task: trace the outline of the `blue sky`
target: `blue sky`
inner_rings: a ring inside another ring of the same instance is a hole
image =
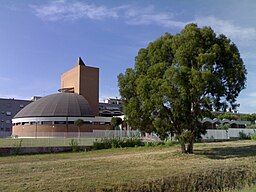
[[[247,88],[241,92],[238,101],[241,105],[238,111],[244,113],[256,113],[256,67],[255,63],[256,59],[256,1],[252,0],[165,0],[122,0],[87,0],[36,0],[0,0],[0,98],[30,99],[33,95],[44,96],[57,92],[60,86],[60,75],[75,66],[76,60],[80,56],[88,66],[100,67],[100,98],[105,99],[109,97],[118,97],[117,75],[124,72],[128,68],[134,66],[134,59],[139,49],[147,46],[149,42],[153,41],[166,32],[173,34],[179,33],[185,25],[192,22],[196,23],[200,26],[211,26],[217,34],[223,33],[237,45],[248,71],[247,80]]]

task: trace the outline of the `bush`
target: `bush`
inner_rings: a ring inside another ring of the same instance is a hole
[[[126,138],[125,141],[125,146],[127,147],[131,147],[142,146],[143,144],[141,141],[141,139],[137,137],[132,137],[130,138]]]
[[[132,137],[130,138],[102,138],[100,141],[96,140],[93,143],[93,148],[97,150],[98,149],[103,149],[116,148],[133,147],[137,146],[141,146],[144,144],[141,141],[141,139],[136,137]]]
[[[144,145],[148,147],[151,146],[157,146],[161,144],[161,143],[153,141],[146,141],[145,140]]]
[[[77,152],[81,150],[80,149],[78,145],[78,141],[74,139],[73,138],[69,144],[69,147],[70,145],[73,152]]]
[[[165,146],[173,146],[175,144],[170,140],[165,140],[164,143]]]
[[[255,132],[252,136],[251,134],[251,139],[256,141],[256,134]]]
[[[230,126],[232,125],[228,124],[221,125],[223,124],[219,125],[218,124],[217,129],[222,129],[226,130],[232,127]]]
[[[14,150],[13,154],[15,155],[19,155],[22,145],[23,139],[20,139],[19,142],[14,144]]]
[[[247,125],[246,128],[252,129],[256,129],[256,124],[249,124],[251,125]]]
[[[239,132],[239,138],[242,140],[246,140],[251,139],[251,138],[250,134],[247,134],[243,132]]]

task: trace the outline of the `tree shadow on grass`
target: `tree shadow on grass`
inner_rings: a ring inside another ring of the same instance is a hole
[[[202,155],[207,157],[211,159],[225,159],[247,157],[251,157],[255,156],[256,158],[256,145],[251,145],[249,146],[242,146],[236,147],[238,146],[230,147],[219,147],[213,148],[207,149],[209,148],[203,149],[199,149],[201,150],[196,149],[194,150],[194,154],[197,155]]]

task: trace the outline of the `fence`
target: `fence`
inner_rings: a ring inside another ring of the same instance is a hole
[[[93,130],[93,132],[38,132],[26,133],[26,135],[18,137],[21,138],[107,138],[113,138],[132,137],[138,137],[140,136],[140,132],[139,131],[123,130]]]
[[[108,130],[95,130],[92,132],[78,132],[60,133],[52,132],[42,133],[42,132],[35,134],[28,135],[23,138],[8,138],[0,139],[0,148],[7,147],[45,147],[52,146],[50,147],[59,146],[68,146],[72,145],[72,141],[76,141],[80,146],[88,146],[92,145],[95,140],[99,140],[102,138],[113,138],[136,137],[141,137],[140,131],[136,131]],[[256,129],[247,129],[229,128],[231,129],[224,130],[208,129],[206,134],[201,136],[205,140],[227,140],[232,139],[239,138],[241,133],[247,135],[251,135],[256,133]],[[160,141],[156,134],[147,134],[142,138],[147,139]],[[8,136],[10,136],[9,132],[4,134]]]
[[[206,140],[209,139],[222,140],[237,139],[239,138],[241,133],[242,133],[248,136],[253,134],[256,133],[256,129],[244,129],[234,128],[230,128],[226,130],[225,130],[207,129],[207,133],[204,135],[202,135],[202,138]]]
[[[8,138],[0,139],[0,146],[1,148],[8,147],[43,147],[68,146],[72,145],[72,142],[75,141],[80,146],[91,146],[95,140],[99,140],[102,138],[115,138],[136,137],[140,137],[140,132],[138,131],[106,130],[95,130],[92,132],[71,132],[67,133],[55,132],[39,132],[35,135],[34,133],[30,135],[26,135],[26,137],[18,138]]]

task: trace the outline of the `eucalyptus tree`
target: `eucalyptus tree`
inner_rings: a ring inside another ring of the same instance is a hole
[[[181,145],[182,152],[193,153],[193,144],[196,138],[200,136],[206,129],[200,122],[201,119],[210,115],[212,111],[228,111],[235,110],[239,105],[236,100],[240,92],[245,88],[246,78],[246,71],[245,66],[240,56],[239,51],[235,44],[228,38],[222,34],[218,35],[209,27],[204,27],[200,28],[195,24],[188,24],[180,33],[173,35],[166,33],[145,48],[141,48],[136,56],[134,68],[127,69],[125,73],[118,76],[119,89],[123,102],[125,114],[130,125],[146,132],[156,132],[163,139],[167,137],[169,133],[175,133]]]

